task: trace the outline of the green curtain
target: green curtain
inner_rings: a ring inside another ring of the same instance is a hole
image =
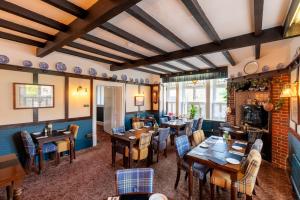
[[[223,68],[221,69],[216,71],[200,72],[191,72],[194,74],[185,75],[173,76],[167,77],[163,77],[162,80],[163,83],[172,82],[182,82],[196,80],[202,80],[215,79],[224,78],[228,78],[228,72],[227,68]]]

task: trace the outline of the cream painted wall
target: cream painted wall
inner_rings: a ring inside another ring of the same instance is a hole
[[[71,78],[70,76],[69,81],[69,118],[85,117],[90,116],[90,79]],[[84,95],[78,95],[77,90],[77,89],[80,85],[84,90],[87,89],[87,93]]]
[[[134,96],[138,94],[139,94],[138,89],[138,85],[133,85],[127,84],[126,87],[126,112],[134,112],[138,111],[138,107],[134,105]]]
[[[17,110],[13,109],[13,82],[24,83],[32,83],[33,77],[31,73],[21,72],[12,71],[8,70],[0,70],[0,89],[1,93],[0,100],[0,114],[1,112],[0,121],[0,125],[5,125],[9,124],[22,123],[33,122],[33,114],[32,109],[19,109]]]
[[[140,107],[140,111],[149,110],[151,110],[151,88],[147,86],[141,86],[140,89],[140,93],[143,94],[144,94],[144,99],[145,99],[144,104],[145,105]]]
[[[39,109],[39,121],[46,121],[51,120],[64,119],[65,117],[65,112],[64,108],[65,104],[65,77],[61,76],[55,76],[51,75],[39,74],[39,76],[38,80],[39,84],[43,84],[54,85],[54,92],[55,100],[54,98],[55,104],[54,108],[45,108]]]
[[[159,81],[159,76],[151,74],[133,70],[109,71],[109,65],[90,60],[69,55],[57,52],[54,52],[45,57],[41,58],[35,56],[36,48],[31,46],[18,43],[2,39],[0,39],[0,45],[1,47],[0,54],[7,55],[10,59],[9,64],[18,65],[22,65],[22,60],[29,60],[33,62],[33,67],[38,68],[38,65],[41,61],[49,63],[50,70],[55,70],[55,64],[58,62],[62,62],[66,64],[67,68],[67,72],[73,73],[74,66],[80,66],[83,70],[83,74],[88,74],[88,70],[91,66],[96,69],[100,78],[102,73],[107,73],[109,77],[115,74],[118,76],[118,79],[121,79],[121,75],[125,74],[130,78],[136,78],[140,79],[141,78],[145,79],[148,78],[150,82]]]

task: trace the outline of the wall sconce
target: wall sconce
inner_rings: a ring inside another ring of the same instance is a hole
[[[75,96],[87,96],[88,92],[87,88],[83,88],[82,86],[78,86],[77,89],[73,94]]]
[[[293,84],[285,84],[281,92],[280,97],[283,98],[296,97],[297,95],[297,83]]]

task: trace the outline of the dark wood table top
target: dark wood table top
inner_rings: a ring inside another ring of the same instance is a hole
[[[229,127],[219,127],[220,130],[229,132],[230,133],[241,134],[245,134],[247,133],[240,128],[240,127],[235,126],[231,126]]]
[[[148,131],[153,130],[153,127],[144,127],[140,129],[132,129],[132,131],[127,131],[122,135],[116,134],[112,134],[111,137],[113,139],[121,140],[129,142],[134,143],[139,139],[141,134],[143,133],[150,132]],[[137,138],[135,139],[129,139],[130,136],[134,136]]]
[[[10,185],[12,181],[16,182],[21,181],[25,178],[25,172],[22,167],[16,155],[14,154],[7,154],[9,155],[0,156],[0,187],[2,187]]]
[[[185,121],[178,119],[180,120],[176,119],[178,120],[171,120],[167,122],[162,123],[163,126],[174,127],[174,128],[179,127],[184,127],[188,121],[189,122],[191,121],[189,120]]]
[[[205,165],[211,168],[214,168],[222,170],[228,172],[232,172],[236,173],[241,170],[240,169],[240,164],[237,164],[237,165],[226,162],[226,158],[233,158],[239,160],[241,160],[243,155],[245,152],[247,144],[247,142],[243,141],[234,140],[230,140],[229,139],[228,144],[222,137],[212,136],[205,140],[205,142],[208,146],[207,148],[203,148],[200,144],[192,149],[185,157],[188,161],[193,162],[197,162]],[[243,146],[242,150],[236,150],[232,148],[233,143],[234,144]]]
[[[41,134],[36,134],[32,133],[31,136],[33,139],[33,141],[39,144],[42,144],[52,142],[59,141],[70,138],[73,139],[73,135],[69,132],[70,133],[63,133],[67,130],[53,130],[51,134],[48,133],[46,137],[44,132],[39,133]]]

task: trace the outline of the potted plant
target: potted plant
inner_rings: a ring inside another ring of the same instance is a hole
[[[195,105],[191,104],[190,111],[190,119],[194,119],[197,113],[197,109],[196,109]]]

